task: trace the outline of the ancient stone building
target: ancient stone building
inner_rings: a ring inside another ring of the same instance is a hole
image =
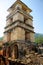
[[[33,45],[31,44],[33,44],[35,40],[34,39],[34,35],[35,31],[34,33],[33,21],[33,17],[29,14],[33,11],[28,7],[20,0],[16,0],[16,1],[7,11],[9,12],[9,16],[8,14],[6,21],[6,25],[4,33],[3,46],[3,55],[6,59],[6,63],[9,65],[10,62],[10,65],[12,64],[12,65],[16,64],[14,65],[18,64],[16,65],[35,65],[35,64],[39,65],[40,59],[39,60],[40,54],[39,56],[37,52],[36,54],[37,50],[36,52],[32,50]],[[8,61],[9,61],[9,62],[8,63]],[[43,62],[42,61],[42,63],[43,63]]]
[[[30,14],[32,11],[30,8],[25,5],[22,1],[18,0],[7,10],[9,12],[9,16],[8,14],[6,21],[6,25],[4,35],[4,42],[8,42],[16,40],[20,40],[23,41],[21,40],[26,41],[24,40],[28,41],[26,40],[33,42],[34,42],[34,31],[33,22],[33,18]]]

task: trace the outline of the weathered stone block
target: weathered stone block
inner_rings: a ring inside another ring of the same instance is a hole
[[[29,19],[25,21],[25,23],[30,25],[33,26],[33,21],[30,19]]]
[[[30,40],[31,42],[35,42],[34,38],[35,39],[34,37],[34,33],[30,32]]]
[[[25,40],[25,33],[24,29],[20,28],[21,27],[16,27],[15,30],[12,31],[11,36],[11,40]]]
[[[5,32],[3,39],[4,44],[6,41],[7,43],[7,34]]]
[[[24,21],[24,16],[21,14],[17,12],[13,17],[13,22],[17,20]]]

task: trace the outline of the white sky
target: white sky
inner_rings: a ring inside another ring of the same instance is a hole
[[[43,0],[22,0],[25,4],[33,10],[32,14],[33,18],[34,28],[35,26],[35,32],[42,33],[43,33]],[[0,37],[2,37],[3,36],[4,28],[6,24],[6,17],[8,14],[7,9],[17,0],[0,0]]]
[[[10,1],[12,0],[1,0],[0,3],[0,37],[2,37],[3,36],[4,28],[6,24],[6,17],[8,14],[7,10],[14,2],[14,0]]]

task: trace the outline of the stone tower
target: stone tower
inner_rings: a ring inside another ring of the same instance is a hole
[[[7,10],[9,13],[9,15],[7,17],[5,30],[4,35],[4,42],[8,42],[16,40],[20,40],[23,41],[21,40],[26,41],[34,42],[34,31],[33,22],[33,18],[30,14],[32,11],[30,8],[25,5],[22,1],[18,0]]]
[[[4,56],[6,56],[12,60],[13,59],[14,62],[16,60],[18,62],[20,61],[20,62],[25,64],[25,63],[29,63],[31,60],[26,57],[26,55],[29,55],[29,48],[28,47],[29,47],[29,43],[34,42],[34,27],[33,27],[33,17],[30,14],[32,11],[31,9],[25,5],[22,1],[18,0],[7,10],[9,12],[9,15],[7,16],[7,19],[6,19],[6,27],[5,27],[5,32],[4,32],[4,45],[5,45],[5,47],[4,47]],[[7,42],[8,44],[6,44]],[[6,46],[6,45],[8,45]],[[11,50],[9,51],[9,50]],[[19,59],[19,60],[18,59]],[[17,60],[18,60],[18,61]],[[29,60],[29,61],[28,60]]]

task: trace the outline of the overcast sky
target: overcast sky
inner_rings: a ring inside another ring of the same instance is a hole
[[[43,0],[22,0],[26,5],[32,9],[32,11],[31,15],[33,16],[33,19],[34,31],[38,33],[42,33],[43,35]],[[7,9],[17,0],[0,0],[0,37],[3,36],[4,28],[6,24],[6,17],[8,14]]]

